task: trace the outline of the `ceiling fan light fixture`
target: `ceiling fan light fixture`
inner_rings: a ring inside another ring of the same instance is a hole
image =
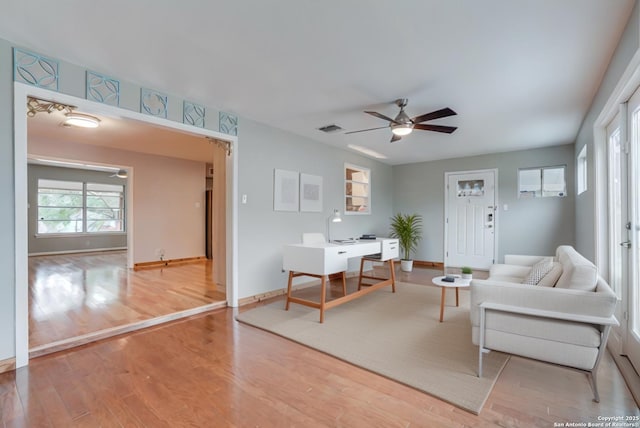
[[[64,120],[63,124],[69,126],[73,126],[87,128],[94,128],[98,127],[100,123],[99,119],[93,116],[85,114],[77,113],[67,113]]]
[[[404,136],[408,135],[412,132],[413,128],[413,125],[409,123],[405,124],[401,124],[391,126],[392,133],[398,136]]]

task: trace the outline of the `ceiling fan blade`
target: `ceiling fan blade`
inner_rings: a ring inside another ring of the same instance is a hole
[[[381,126],[383,127],[379,127],[367,129],[353,131],[345,132],[345,134],[351,134],[356,133],[369,131],[381,129],[390,127],[388,126]]]
[[[450,108],[444,108],[439,110],[428,113],[412,118],[412,121],[417,124],[417,123],[421,123],[426,121],[438,119],[440,118],[452,116],[458,114]]]
[[[390,141],[391,143],[401,140],[402,137],[395,134],[393,134],[391,139]]]
[[[395,120],[388,117],[384,115],[377,112],[371,111],[365,111],[365,113],[369,114],[378,118],[388,121],[392,123],[397,123]]]
[[[422,130],[440,132],[445,133],[449,133],[449,134],[453,132],[457,129],[457,127],[445,126],[438,125],[422,124],[415,124],[413,128],[414,129],[418,129]]]

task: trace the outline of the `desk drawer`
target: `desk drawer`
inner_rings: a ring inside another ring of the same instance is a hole
[[[384,239],[382,242],[381,260],[385,260],[394,259],[399,257],[399,241],[396,239]]]
[[[349,254],[344,250],[342,246],[328,247],[314,247],[299,245],[284,245],[283,269],[289,271],[305,272],[320,275],[326,275],[347,270]]]

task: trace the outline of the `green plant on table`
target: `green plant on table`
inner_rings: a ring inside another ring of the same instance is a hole
[[[465,266],[461,268],[461,273],[464,274],[472,274],[472,269],[469,267]]]

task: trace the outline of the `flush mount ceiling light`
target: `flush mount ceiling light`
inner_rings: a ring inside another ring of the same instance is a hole
[[[85,114],[71,112],[66,114],[65,115],[65,119],[62,125],[69,126],[73,126],[87,128],[95,128],[99,126],[100,120],[96,117]]]

